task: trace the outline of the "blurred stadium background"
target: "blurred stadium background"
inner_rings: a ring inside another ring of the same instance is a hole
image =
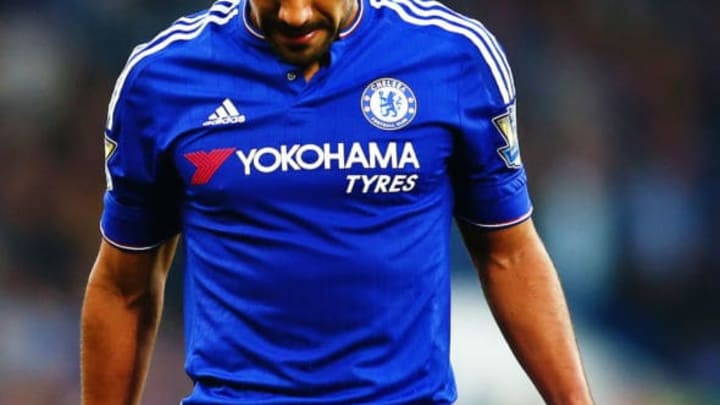
[[[571,304],[581,349],[597,404],[687,405],[720,403],[720,267],[716,229],[720,226],[720,185],[714,173],[720,169],[720,30],[720,1],[597,0],[499,1],[453,0],[449,4],[483,21],[504,44],[515,72],[519,96],[519,120],[522,147],[536,206],[536,221],[555,260]],[[133,45],[144,41],[180,15],[205,7],[210,0],[39,0],[31,2],[5,0],[0,3],[0,151],[2,187],[0,191],[0,405],[78,404],[78,321],[83,288],[99,239],[97,225],[103,187],[102,136],[106,106],[114,81]],[[507,349],[491,319],[458,237],[454,242],[454,353],[461,405],[533,405],[541,401]],[[146,404],[176,404],[190,387],[183,373],[179,270],[171,273],[166,310],[146,395]]]

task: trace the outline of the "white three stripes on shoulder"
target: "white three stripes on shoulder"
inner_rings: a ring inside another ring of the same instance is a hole
[[[489,67],[504,102],[509,103],[515,96],[514,83],[510,69],[504,54],[497,43],[496,39],[478,22],[455,14],[437,1],[411,0],[370,0],[372,6],[376,8],[386,7],[393,10],[406,22],[420,26],[435,26],[450,32],[462,35],[472,42],[480,52]],[[430,9],[422,7],[438,7]]]
[[[226,24],[238,14],[238,5],[240,0],[219,0],[205,13],[194,17],[178,19],[173,25],[156,36],[153,40],[135,47],[117,80],[109,103],[106,129],[112,130],[115,109],[127,77],[134,67],[143,59],[164,49],[175,42],[192,39],[200,35],[206,26],[211,23],[222,25]]]
[[[221,16],[226,15],[232,12],[234,7],[238,5],[238,0],[222,0],[216,2],[207,10],[203,13],[192,17],[182,17],[175,21],[171,26],[157,34],[153,39],[145,43],[138,45],[132,52],[129,58],[130,61],[145,48],[155,45],[162,38],[171,33],[183,31],[184,32],[194,31],[198,27],[203,25],[203,20],[210,14],[214,12],[219,12]]]
[[[450,13],[449,21],[464,25],[470,28],[481,37],[492,53],[498,63],[504,78],[510,89],[511,94],[514,96],[515,92],[515,87],[513,74],[505,54],[502,50],[495,36],[482,24],[478,21],[469,17],[463,15],[449,8],[445,5],[435,0],[413,0],[413,2],[428,8],[437,7],[434,14],[443,16]]]

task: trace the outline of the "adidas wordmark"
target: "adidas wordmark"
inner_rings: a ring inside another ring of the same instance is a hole
[[[208,126],[225,125],[243,123],[247,120],[244,114],[240,114],[239,112],[230,99],[226,98],[218,108],[208,118],[208,120],[203,123],[203,126]]]

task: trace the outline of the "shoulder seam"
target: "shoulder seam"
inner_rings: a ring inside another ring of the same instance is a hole
[[[370,4],[376,8],[388,8],[394,11],[403,21],[416,26],[433,26],[464,37],[470,41],[479,52],[489,69],[505,104],[511,103],[515,97],[515,88],[513,75],[504,53],[495,37],[478,21],[462,15],[450,9],[446,6],[434,0],[370,0]]]
[[[108,107],[106,130],[112,130],[115,112],[121,94],[130,75],[135,67],[144,59],[161,51],[174,43],[181,41],[188,41],[199,36],[209,24],[224,25],[231,21],[238,13],[238,5],[241,0],[219,0],[203,13],[193,17],[180,18],[168,28],[157,35],[150,41],[135,47],[129,57],[115,84]]]

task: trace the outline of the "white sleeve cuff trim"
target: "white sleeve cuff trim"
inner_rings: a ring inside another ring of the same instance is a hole
[[[528,219],[532,215],[533,211],[533,207],[530,207],[530,210],[525,214],[520,217],[504,223],[488,224],[478,223],[461,216],[455,216],[459,219],[463,221],[472,225],[484,228],[488,228],[493,229],[506,227],[521,223]]]
[[[149,246],[129,246],[118,243],[109,238],[106,234],[101,224],[100,226],[100,231],[103,238],[107,242],[117,248],[124,250],[137,252],[148,251],[156,248],[164,242],[160,242]]]

